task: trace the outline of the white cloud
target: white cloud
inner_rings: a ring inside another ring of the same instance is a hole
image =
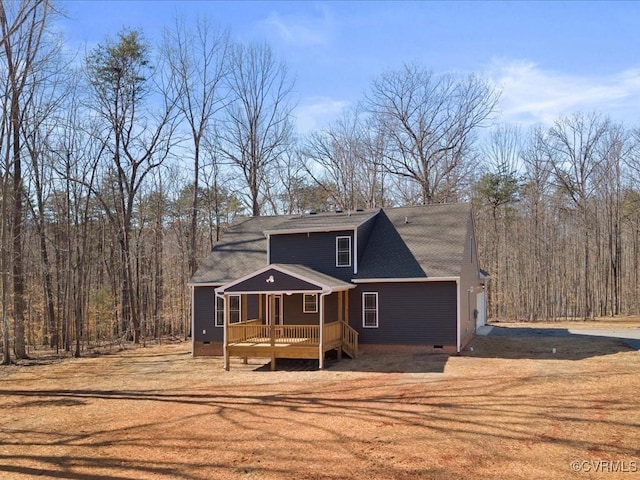
[[[502,90],[501,105],[503,121],[516,122],[524,124],[551,123],[560,116],[579,111],[585,112],[597,111],[610,116],[615,120],[636,124],[640,118],[637,107],[640,103],[640,68],[631,69],[608,75],[580,75],[563,73],[543,69],[533,62],[519,61],[494,61],[487,75],[495,85]]]
[[[298,47],[319,46],[324,46],[328,45],[331,37],[331,22],[326,11],[313,16],[301,15],[282,15],[278,13],[273,13],[262,22],[266,28],[275,32],[278,37],[283,41]]]
[[[334,99],[327,97],[311,97],[302,101],[295,111],[297,129],[299,133],[304,134],[314,130],[322,129],[338,117],[342,112],[350,103],[347,101]]]

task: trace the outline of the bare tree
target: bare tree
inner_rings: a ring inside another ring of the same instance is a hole
[[[389,71],[381,75],[373,81],[365,102],[367,109],[375,116],[388,140],[384,166],[392,174],[409,178],[421,186],[420,202],[426,204],[442,201],[458,188],[458,184],[468,173],[468,154],[473,144],[475,130],[486,124],[494,111],[500,95],[487,82],[473,75],[460,79],[452,75],[437,75],[416,65],[405,65],[402,69]]]
[[[293,84],[289,79],[286,66],[276,60],[270,47],[264,44],[252,44],[248,45],[236,44],[231,49],[229,69],[227,84],[230,96],[225,118],[221,125],[219,150],[224,158],[239,169],[243,176],[247,191],[248,205],[253,216],[260,216],[265,193],[269,168],[287,149],[292,142],[291,103],[291,95]]]
[[[584,257],[582,282],[584,295],[584,306],[583,315],[587,318],[593,317],[593,297],[591,271],[590,246],[591,230],[590,201],[598,185],[598,171],[607,154],[601,150],[602,143],[609,128],[609,121],[596,114],[575,114],[556,121],[543,141],[546,155],[556,183],[571,199],[582,222],[582,235]]]
[[[24,153],[22,124],[27,121],[28,105],[32,102],[33,76],[40,68],[46,28],[52,11],[51,6],[47,0],[24,0],[19,2],[0,2],[0,31],[2,36],[3,58],[2,70],[6,72],[7,78],[6,87],[8,120],[5,124],[6,142],[6,154],[5,165],[11,164],[12,188],[11,222],[12,248],[13,309],[14,321],[14,350],[17,358],[26,358],[24,321],[25,305],[25,290],[23,248],[24,193],[23,172],[23,157]]]
[[[175,94],[181,115],[188,126],[191,140],[193,144],[193,188],[190,221],[190,227],[187,233],[189,237],[189,271],[192,276],[197,268],[197,226],[198,220],[202,142],[208,131],[211,135],[211,127],[216,115],[224,107],[224,97],[221,93],[221,84],[226,74],[227,55],[229,46],[228,33],[215,27],[206,19],[199,19],[195,24],[193,31],[188,31],[183,20],[177,20],[174,31],[166,30],[163,51],[167,58],[174,80]]]
[[[170,152],[173,127],[173,106],[169,96],[161,95],[164,102],[158,115],[144,109],[144,101],[149,93],[150,85],[149,45],[143,39],[140,32],[134,30],[120,32],[116,43],[109,41],[97,47],[87,59],[87,75],[92,87],[96,113],[102,119],[104,130],[101,139],[109,153],[101,190],[97,193],[116,235],[120,250],[121,278],[121,322],[131,328],[134,342],[138,344],[140,335],[140,319],[133,281],[131,239],[131,230],[137,196],[147,176],[165,160]]]
[[[320,186],[332,196],[337,208],[344,210],[354,210],[365,207],[374,207],[379,196],[380,164],[376,156],[378,152],[375,132],[370,134],[368,130],[369,125],[363,120],[359,111],[355,109],[345,111],[343,116],[323,130],[311,133],[302,151],[307,160],[305,167],[307,174]]]
[[[485,172],[479,179],[475,187],[483,207],[488,208],[491,213],[493,227],[492,236],[492,247],[484,261],[492,268],[492,281],[489,285],[488,292],[488,300],[491,307],[495,307],[494,314],[498,317],[502,316],[500,308],[504,302],[493,302],[494,292],[501,296],[503,288],[508,288],[509,282],[508,275],[509,269],[506,263],[510,261],[510,256],[506,247],[508,233],[512,219],[509,209],[517,200],[520,187],[517,173],[521,147],[519,131],[515,128],[503,125],[492,132],[483,150],[485,161]]]
[[[0,295],[2,330],[3,364],[11,363],[10,327],[8,307],[9,295],[9,269],[10,265],[9,256],[9,220],[10,188],[9,183],[11,166],[9,150],[5,150],[8,122],[8,95],[8,82],[6,81],[1,85],[2,89],[0,97],[2,104],[2,116],[0,120],[0,241]]]

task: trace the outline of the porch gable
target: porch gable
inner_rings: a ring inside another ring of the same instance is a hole
[[[304,280],[288,273],[283,272],[274,268],[272,268],[262,271],[256,272],[250,277],[225,288],[225,293],[248,293],[253,292],[257,293],[278,292],[322,292],[322,287]]]

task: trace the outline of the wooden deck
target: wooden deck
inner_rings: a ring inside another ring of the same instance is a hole
[[[275,368],[275,359],[283,358],[315,359],[329,350],[337,349],[339,357],[344,350],[349,356],[354,357],[357,353],[357,332],[343,322],[333,322],[325,324],[322,337],[322,350],[320,346],[320,328],[316,325],[280,325],[272,326],[262,324],[260,320],[248,320],[248,321],[227,326],[227,360],[229,356],[272,358],[272,368]]]

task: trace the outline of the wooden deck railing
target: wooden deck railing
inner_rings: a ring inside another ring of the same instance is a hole
[[[263,343],[275,345],[287,344],[304,346],[319,345],[319,325],[280,325],[272,326],[263,324],[257,319],[252,319],[244,322],[228,325],[227,332],[227,344],[254,343]],[[343,322],[332,322],[324,325],[323,338],[325,346],[341,340],[345,352],[353,357],[357,354],[358,346],[358,332]]]
[[[325,344],[337,341],[341,339],[341,328],[339,322],[333,322],[324,325],[324,332],[323,339]]]
[[[259,320],[251,321],[229,325],[227,331],[227,342],[231,344],[244,343],[248,342],[261,343],[287,344],[292,343],[299,345],[319,345],[319,327],[312,325],[277,325],[272,328],[270,325],[261,324]]]
[[[294,343],[297,345],[318,345],[319,341],[319,327],[314,325],[279,325],[274,327],[275,333],[274,341],[278,344]]]
[[[227,343],[240,343],[245,341],[248,339],[262,336],[264,327],[269,327],[261,324],[261,320],[257,319],[252,319],[245,321],[229,325],[227,331]]]
[[[341,326],[342,330],[341,334],[342,336],[342,346],[344,351],[352,358],[356,358],[358,350],[358,339],[359,333],[354,329],[347,324],[343,322],[339,322]]]

